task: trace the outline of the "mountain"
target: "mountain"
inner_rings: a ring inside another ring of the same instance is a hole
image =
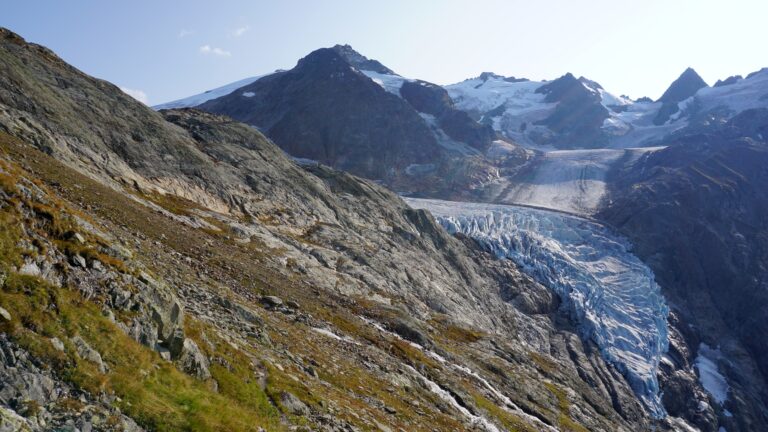
[[[214,113],[223,114],[257,127],[293,157],[315,161],[381,182],[393,189],[406,193],[427,195],[454,190],[474,190],[523,164],[530,156],[525,150],[498,135],[491,126],[477,123],[466,113],[456,107],[445,89],[425,81],[403,78],[377,61],[366,58],[347,45],[337,45],[331,48],[317,50],[299,61],[295,68],[241,81],[198,95],[154,107],[158,109],[193,106]],[[450,185],[440,181],[448,177],[452,179]]]
[[[583,78],[577,79],[570,73],[540,87],[534,92],[546,95],[543,102],[556,104],[554,110],[545,118],[536,123],[546,126],[561,137],[561,141],[555,141],[555,145],[567,145],[581,147],[601,147],[606,144],[601,129],[605,121],[609,117],[608,110],[602,103],[602,98],[600,94],[601,86]]]
[[[709,87],[706,83],[698,74],[695,70],[689,67],[674,81],[657,101],[664,103],[678,103],[694,95],[699,89]]]
[[[765,306],[768,295],[768,274],[766,248],[768,241],[768,225],[764,216],[768,210],[767,184],[768,143],[763,133],[768,130],[768,108],[743,111],[717,130],[704,133],[691,133],[664,143],[666,148],[649,154],[615,172],[609,190],[610,203],[599,216],[610,223],[632,240],[637,252],[651,267],[687,331],[693,351],[689,358],[696,358],[702,375],[701,359],[710,356],[716,375],[723,374],[728,383],[720,400],[713,403],[717,411],[725,413],[724,424],[728,430],[761,430],[768,427],[768,411],[765,404],[768,385],[768,355],[764,339],[768,317]],[[728,413],[740,410],[745,414],[730,417]],[[680,389],[682,384],[672,382],[667,386]]]
[[[440,148],[430,129],[416,111],[360,73],[355,71],[334,49],[322,49],[314,52],[299,61],[294,69],[265,77],[230,94],[207,102],[199,107],[204,110],[225,115],[259,128],[291,155],[314,160],[374,179],[385,179],[393,171],[402,172],[411,164],[426,164],[437,158]]]
[[[652,419],[619,369],[606,361],[590,339],[582,337],[555,293],[523,272],[515,262],[497,259],[470,238],[448,234],[428,212],[411,208],[396,195],[374,183],[314,162],[294,161],[255,128],[223,116],[190,109],[153,111],[121,92],[115,85],[83,74],[46,49],[0,29],[0,263],[0,420],[11,429],[216,430],[484,430],[673,430],[678,419]],[[258,82],[279,80],[295,90],[320,69],[329,81],[339,73],[360,76],[340,62],[332,49],[307,60],[298,71],[272,74],[249,85],[251,90],[269,91]],[[344,76],[344,86],[402,113],[383,88]]]
[[[679,109],[662,124],[652,124],[665,102],[635,101],[611,95],[595,82],[569,74],[547,83],[487,73],[449,88],[402,76],[345,46],[321,49],[300,60],[296,67],[217,91],[197,109],[150,110],[109,83],[81,73],[48,50],[0,29],[0,336],[0,425],[20,430],[87,429],[149,430],[462,430],[749,431],[766,429],[765,276],[766,70],[718,87],[699,89],[676,104]],[[383,186],[424,196],[511,204],[403,199]],[[624,149],[634,143],[657,147]]]
[[[709,88],[695,71],[689,68],[673,83],[658,101],[642,98],[635,101],[609,93],[598,84],[583,77],[576,79],[571,73],[551,82],[513,79],[490,73],[446,87],[457,107],[467,112],[479,122],[492,125],[495,130],[510,140],[530,148],[545,150],[552,147],[564,149],[579,148],[627,148],[652,146],[669,137],[723,123],[740,112],[752,108],[768,107],[766,73],[760,70],[743,79],[729,79],[728,84]],[[558,99],[566,94],[566,100]]]
[[[670,86],[658,100],[662,105],[657,114],[653,124],[661,125],[670,120],[670,117],[680,111],[679,103],[695,95],[699,89],[708,87],[702,78],[691,68],[687,68]]]
[[[295,68],[262,78],[231,93],[199,105],[200,109],[229,116],[259,128],[292,156],[309,159],[389,184],[397,184],[400,178],[434,173],[440,163],[452,157],[477,154],[488,149],[497,136],[491,127],[479,125],[463,112],[456,109],[444,89],[431,83],[404,79],[374,60],[367,59],[348,46],[338,45],[332,48],[317,50],[299,61]]]

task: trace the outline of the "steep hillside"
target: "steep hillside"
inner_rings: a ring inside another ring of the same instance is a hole
[[[46,49],[29,43],[7,30],[0,30],[0,211],[2,354],[0,358],[0,411],[3,421],[36,431],[65,426],[119,430],[486,430],[628,431],[671,428],[672,420],[650,420],[620,372],[605,363],[593,344],[581,340],[552,292],[522,274],[510,261],[497,260],[468,239],[449,236],[428,213],[412,209],[392,193],[375,184],[313,162],[300,167],[255,129],[221,116],[190,110],[153,111],[123,95],[117,87],[78,72]],[[377,87],[360,84],[361,91],[378,99]],[[287,73],[271,79],[302,79]]]
[[[768,110],[760,109],[742,112],[723,127],[711,133],[687,135],[668,143],[668,148],[648,154],[616,172],[609,193],[611,203],[600,216],[631,238],[638,252],[654,270],[677,312],[689,327],[689,340],[696,351],[690,358],[711,360],[715,376],[724,376],[725,387],[718,391],[706,377],[711,373],[699,364],[699,374],[705,386],[714,395],[712,405],[717,407],[728,430],[761,430],[768,427],[767,393],[768,357],[765,340],[767,318],[765,305],[767,300],[768,225],[765,216],[768,212],[768,172],[768,145],[762,132],[768,127]]]

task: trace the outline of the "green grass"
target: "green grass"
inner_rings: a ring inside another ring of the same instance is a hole
[[[473,392],[472,394],[475,404],[482,409],[498,420],[505,430],[509,432],[536,432],[536,430],[519,417],[501,408],[493,402],[478,393]]]
[[[569,432],[589,432],[586,428],[575,422],[570,416],[570,404],[564,391],[551,382],[545,382],[544,385],[557,399],[558,412],[558,423],[561,430]]]
[[[283,430],[278,413],[256,382],[246,383],[247,376],[252,374],[233,350],[215,353],[237,366],[231,370],[214,366],[211,371],[219,383],[219,392],[213,391],[209,383],[201,382],[179,371],[173,364],[163,360],[153,351],[131,339],[101,313],[102,306],[82,297],[78,291],[54,286],[39,278],[11,272],[11,268],[20,264],[26,251],[19,248],[20,240],[30,232],[48,240],[48,246],[63,249],[69,253],[75,252],[92,259],[101,259],[107,266],[117,267],[121,266],[99,254],[92,244],[80,245],[76,251],[67,249],[77,247],[66,240],[66,235],[76,227],[62,205],[34,206],[17,193],[15,173],[5,163],[0,178],[0,186],[13,202],[33,209],[31,219],[25,220],[15,205],[0,207],[0,270],[6,276],[0,287],[0,305],[12,313],[12,321],[0,324],[0,332],[6,333],[13,341],[54,370],[59,377],[90,394],[113,393],[121,399],[115,404],[145,428],[158,431],[255,431],[262,427],[268,430]],[[70,338],[78,334],[101,354],[109,369],[108,373],[101,373],[95,364],[79,358]],[[63,352],[56,350],[49,340],[58,337],[66,345]]]

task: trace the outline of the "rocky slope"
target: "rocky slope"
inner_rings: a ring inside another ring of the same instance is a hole
[[[605,363],[592,343],[582,341],[550,291],[521,273],[512,262],[497,260],[469,239],[448,235],[427,212],[412,209],[392,193],[375,184],[313,162],[299,166],[254,128],[221,116],[190,110],[155,112],[125,96],[117,87],[82,74],[48,51],[0,29],[0,224],[2,346],[0,392],[2,427],[37,430],[66,427],[124,430],[486,430],[628,431],[672,428],[674,420],[650,420],[621,373]],[[361,95],[384,99],[377,89],[360,83]],[[301,65],[340,74],[333,60],[330,65]],[[285,73],[272,79],[301,81],[301,74]],[[323,52],[324,59],[339,59],[335,52]]]
[[[746,110],[720,128],[707,134],[693,133],[668,142],[669,148],[648,154],[614,173],[609,193],[610,205],[599,215],[632,239],[638,253],[653,269],[683,324],[690,352],[681,356],[687,363],[701,362],[702,354],[711,348],[720,349],[714,360],[716,375],[723,375],[726,385],[721,397],[706,380],[707,371],[699,366],[698,373],[705,387],[713,395],[710,402],[726,430],[761,430],[768,427],[766,376],[768,369],[765,335],[767,295],[766,272],[768,233],[765,216],[768,211],[767,184],[768,144],[763,133],[768,125],[768,109]],[[669,383],[675,388],[682,384]]]

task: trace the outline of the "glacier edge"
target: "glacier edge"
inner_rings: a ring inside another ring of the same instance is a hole
[[[627,379],[634,392],[654,418],[663,418],[666,414],[660,399],[657,371],[662,356],[668,349],[667,317],[669,309],[651,270],[630,252],[629,242],[598,223],[586,219],[555,212],[514,206],[418,199],[409,198],[405,201],[413,207],[430,211],[440,224],[452,234],[461,233],[472,238],[500,259],[511,259],[526,273],[556,293],[562,300],[561,307],[577,325],[581,338],[595,341],[604,359],[616,367]]]

